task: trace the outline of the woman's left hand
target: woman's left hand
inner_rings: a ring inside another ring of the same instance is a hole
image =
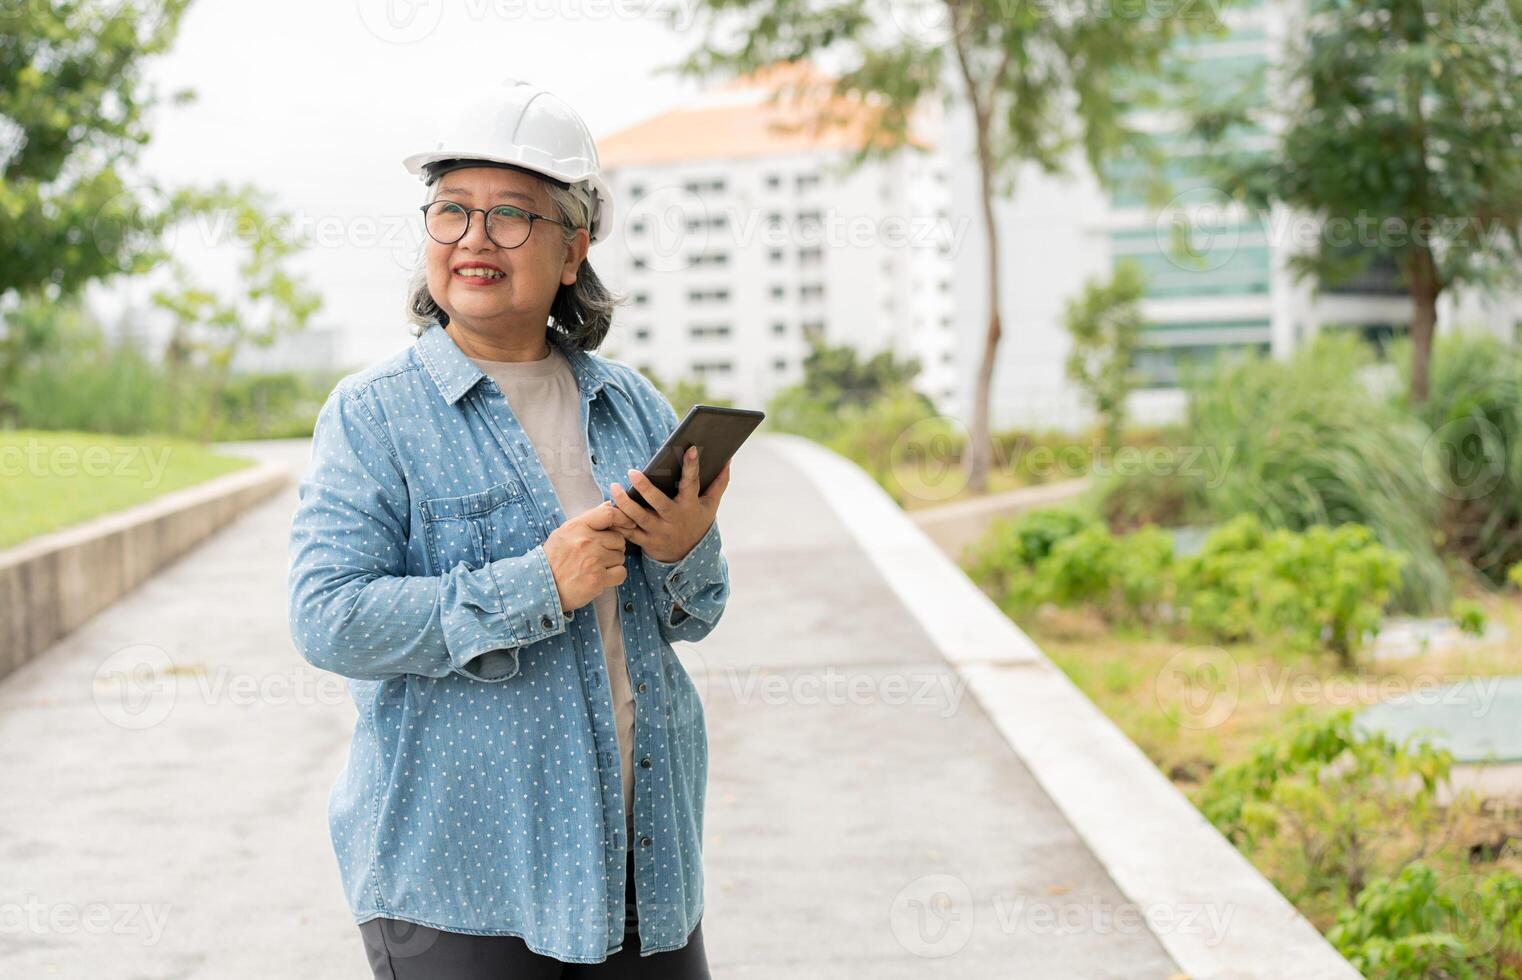
[[[684,459],[676,497],[672,498],[655,486],[642,472],[632,469],[628,471],[631,486],[638,491],[649,506],[639,506],[618,483],[612,483],[613,504],[636,525],[631,528],[618,528],[626,539],[638,545],[654,560],[674,563],[685,557],[707,532],[713,521],[722,496],[729,482],[730,462],[726,463],[705,492],[699,493],[699,466],[696,447],[689,447]]]

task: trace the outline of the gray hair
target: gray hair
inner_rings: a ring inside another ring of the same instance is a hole
[[[610,291],[595,273],[588,259],[584,258],[579,267],[574,284],[560,286],[552,302],[549,317],[571,346],[583,351],[593,351],[600,347],[610,330],[615,306],[626,301],[626,297]],[[428,290],[425,243],[408,283],[406,309],[410,333],[418,336],[431,324],[448,324],[448,315],[435,301]],[[590,228],[590,210],[587,200],[578,192],[543,181],[549,191],[558,217],[571,226],[550,226],[560,229],[563,244],[568,247],[574,242],[578,228]]]

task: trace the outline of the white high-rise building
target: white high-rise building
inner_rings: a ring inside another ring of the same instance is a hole
[[[930,120],[921,121],[908,147],[849,171],[845,164],[863,143],[863,107],[827,101],[852,124],[817,133],[795,124],[814,117],[819,102],[768,101],[782,86],[821,86],[828,81],[807,66],[790,63],[739,79],[694,102],[598,140],[601,161],[616,194],[618,214],[612,236],[593,255],[600,277],[632,301],[620,309],[604,350],[667,383],[685,379],[704,381],[710,397],[761,408],[778,389],[799,382],[809,335],[854,348],[863,359],[885,350],[921,363],[915,386],[945,411],[959,403],[952,264],[957,239],[967,228],[950,211],[951,177]]]

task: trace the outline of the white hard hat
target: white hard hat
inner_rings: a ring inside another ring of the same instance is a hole
[[[429,187],[441,173],[472,161],[500,164],[539,175],[578,192],[589,203],[591,244],[605,238],[611,229],[613,206],[611,190],[602,176],[595,143],[584,121],[568,104],[543,87],[511,77],[499,85],[455,101],[430,150],[409,155],[402,161],[409,173],[418,174]]]

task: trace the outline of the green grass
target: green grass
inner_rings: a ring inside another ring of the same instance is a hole
[[[0,431],[0,548],[8,548],[37,535],[52,532],[151,500],[156,497],[252,465],[252,460],[219,455],[191,441],[155,436],[130,437],[68,431],[22,430]]]

